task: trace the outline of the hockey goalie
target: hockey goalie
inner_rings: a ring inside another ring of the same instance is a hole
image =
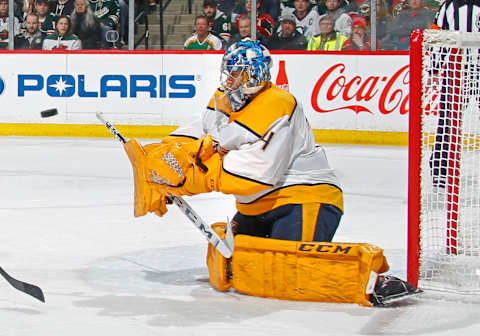
[[[232,288],[243,293],[257,296],[285,299],[330,302],[356,303],[367,306],[384,304],[420,292],[414,286],[395,277],[379,275],[389,269],[381,248],[369,244],[339,243],[332,242],[343,212],[343,197],[335,172],[329,165],[324,150],[315,143],[313,133],[299,103],[292,94],[278,88],[270,82],[270,69],[272,61],[269,51],[257,41],[245,39],[229,47],[222,59],[220,84],[200,119],[179,128],[161,142],[142,146],[135,140],[128,141],[124,146],[133,167],[135,188],[134,215],[140,217],[152,211],[161,217],[167,210],[166,205],[169,195],[193,195],[215,191],[235,195],[237,211],[232,221],[235,247],[231,258],[226,258],[209,244],[207,259],[211,285],[222,292]],[[225,235],[226,223],[217,223],[211,226],[221,236]]]

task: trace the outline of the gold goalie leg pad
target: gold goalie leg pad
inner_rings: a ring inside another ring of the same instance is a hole
[[[235,240],[235,248],[232,258],[232,286],[238,291],[246,294],[263,297],[294,300],[348,303],[355,303],[367,306],[371,306],[368,295],[373,292],[377,274],[386,272],[389,267],[382,249],[369,244],[320,242],[302,242],[270,239],[241,235],[236,235]]]
[[[231,288],[231,284],[227,274],[227,263],[229,262],[212,244],[208,244],[207,261],[208,268],[209,272],[209,279],[212,286],[216,289],[220,291],[226,291]],[[221,239],[225,239],[226,227],[226,223],[219,222],[221,223],[215,223],[211,225],[212,229],[218,234]]]

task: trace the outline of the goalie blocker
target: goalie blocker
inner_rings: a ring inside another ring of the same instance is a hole
[[[377,275],[388,271],[389,266],[381,248],[364,243],[300,242],[256,237],[238,234],[235,238],[235,249],[231,259],[226,259],[209,243],[207,259],[211,286],[220,291],[226,291],[233,288],[242,293],[255,296],[292,300],[346,303],[355,303],[366,306],[379,306],[422,292],[410,284],[394,277]],[[225,235],[226,223],[216,223],[211,226],[222,239]]]

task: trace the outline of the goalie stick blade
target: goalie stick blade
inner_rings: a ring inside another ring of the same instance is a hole
[[[45,300],[43,292],[38,286],[27,283],[16,279],[10,276],[4,269],[0,267],[0,273],[7,281],[12,286],[16,289],[25,293],[41,301],[41,302],[45,302]]]

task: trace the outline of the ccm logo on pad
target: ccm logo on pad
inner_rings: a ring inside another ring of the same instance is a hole
[[[303,243],[299,246],[298,250],[301,251],[309,252],[330,253],[341,253],[348,254],[352,247],[350,246],[333,245],[327,244],[307,243]]]

